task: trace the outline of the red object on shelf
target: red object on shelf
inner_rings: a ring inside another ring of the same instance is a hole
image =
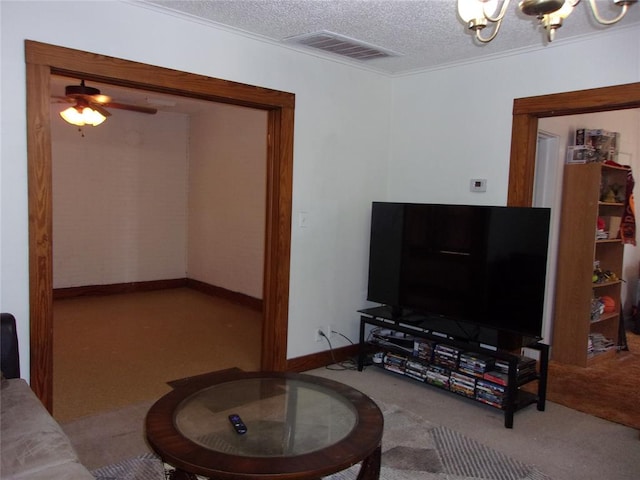
[[[611,313],[615,311],[616,305],[615,301],[612,297],[608,296],[602,296],[601,299],[604,305],[604,312],[607,313]]]

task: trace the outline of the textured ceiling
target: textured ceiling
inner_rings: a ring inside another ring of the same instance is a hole
[[[326,30],[402,54],[401,56],[362,61],[342,59],[373,70],[393,75],[419,71],[493,55],[497,55],[524,48],[550,48],[535,18],[524,15],[517,8],[518,0],[512,1],[497,38],[489,44],[478,44],[457,16],[455,0],[191,0],[144,0],[133,3],[176,15],[233,29],[266,41],[288,45],[284,40],[289,37]],[[640,4],[632,5],[625,19],[611,27],[603,27],[593,20],[587,0],[583,0],[558,31],[554,45],[566,41],[572,37],[601,32],[605,30],[628,27],[640,28]],[[620,8],[612,6],[611,0],[598,0],[602,15],[611,18]],[[313,49],[316,54],[331,55]]]

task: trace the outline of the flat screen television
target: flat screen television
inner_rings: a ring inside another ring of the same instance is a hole
[[[462,331],[468,336],[479,327],[485,331],[507,332],[527,337],[540,337],[543,319],[550,213],[548,208],[373,202],[372,209],[367,300],[389,307],[394,318],[408,317],[428,319],[435,329],[448,333]]]

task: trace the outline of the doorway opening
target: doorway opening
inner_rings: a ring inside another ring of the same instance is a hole
[[[261,370],[283,371],[287,368],[286,354],[292,183],[294,110],[295,98],[294,94],[212,78],[27,40],[25,45],[26,59],[29,208],[30,322],[30,386],[50,412],[52,408],[53,370],[52,251],[52,185],[50,105],[51,75],[62,75],[131,88],[255,108],[267,111],[267,177],[266,220],[263,291],[263,324]]]

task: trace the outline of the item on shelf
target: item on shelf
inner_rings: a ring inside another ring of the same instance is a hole
[[[618,184],[611,184],[606,186],[601,193],[600,201],[604,203],[624,203],[626,196],[626,186]]]
[[[600,284],[602,283],[615,282],[619,280],[617,275],[609,270],[601,270],[599,267],[594,270],[592,281],[593,279],[593,283]]]
[[[499,385],[490,381],[482,380],[477,380],[476,385],[476,399],[484,403],[500,408],[504,406],[506,395],[506,389],[504,385]]]
[[[604,312],[604,304],[599,296],[592,298],[591,308],[590,321],[595,322],[599,320]]]
[[[588,347],[587,349],[590,354],[607,351],[615,347],[615,342],[612,340],[599,333],[590,333],[588,341]]]
[[[603,305],[603,313],[611,313],[615,311],[616,309],[616,303],[613,297],[609,296],[603,296],[599,298]]]
[[[451,391],[465,396],[471,398],[475,398],[475,393],[476,379],[473,377],[464,373],[457,371],[452,371],[450,377],[450,389]]]
[[[483,376],[483,378],[491,382],[504,386],[508,386],[508,375],[509,374],[494,370],[486,372]]]
[[[602,216],[598,218],[598,222],[597,226],[596,239],[616,239],[620,238],[620,229],[622,217],[618,216]],[[600,236],[600,232],[604,232],[605,235]]]
[[[595,151],[594,149],[588,146],[584,145],[577,145],[575,146],[568,146],[566,156],[566,163],[571,164],[578,164],[583,163],[594,162],[596,158]]]
[[[518,357],[516,377],[519,382],[536,375],[536,360],[526,356],[522,355]],[[506,374],[509,372],[509,364],[506,360],[496,359],[495,364],[495,369],[499,372]]]
[[[423,381],[427,378],[428,366],[420,362],[408,360],[405,365],[405,374],[410,377],[418,380]]]
[[[433,359],[434,363],[451,369],[455,369],[458,367],[458,363],[459,357],[463,350],[448,345],[442,344],[437,344],[434,350]]]
[[[617,132],[612,132],[601,129],[577,129],[575,133],[575,146],[584,146],[593,149],[594,153],[594,161],[602,162],[607,161],[615,161],[618,153],[619,139],[620,134]]]
[[[463,372],[473,376],[482,378],[485,372],[493,368],[495,363],[495,359],[488,356],[472,352],[465,352],[460,355],[458,369]]]
[[[425,360],[430,361],[432,358],[435,342],[425,339],[417,339],[417,337],[414,341],[413,355],[421,359]]]
[[[433,385],[449,390],[450,386],[450,370],[444,367],[438,365],[432,364],[428,366],[427,373],[426,382]]]
[[[405,375],[405,369],[407,358],[393,353],[387,352],[383,359],[383,365],[385,369],[401,374]]]
[[[380,345],[391,345],[413,354],[414,342],[415,340],[413,336],[401,332],[393,331],[388,329],[376,328],[371,331],[371,341]]]

